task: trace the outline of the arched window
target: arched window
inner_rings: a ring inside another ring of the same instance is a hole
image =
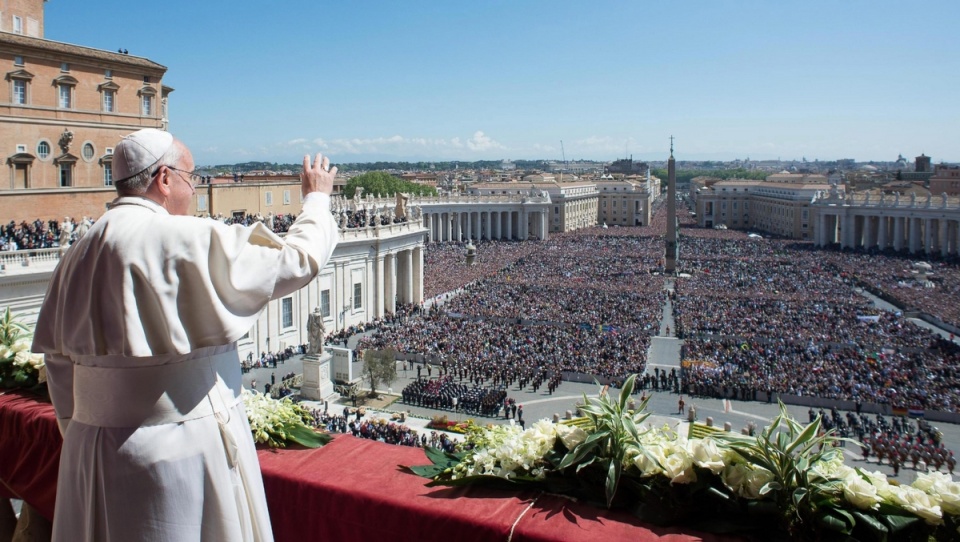
[[[40,159],[43,160],[47,159],[50,155],[51,149],[50,144],[46,141],[40,141],[37,146],[37,154]]]

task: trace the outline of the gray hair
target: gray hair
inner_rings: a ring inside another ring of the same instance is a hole
[[[117,192],[135,195],[140,195],[146,192],[150,185],[156,171],[162,166],[175,167],[183,155],[182,146],[179,141],[175,140],[168,149],[155,164],[149,167],[141,172],[126,179],[116,182],[115,185]]]

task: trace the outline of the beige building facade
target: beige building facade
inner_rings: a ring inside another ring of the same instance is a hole
[[[43,34],[43,0],[4,1],[0,15],[0,65],[5,75],[0,93],[0,149],[6,167],[0,178],[0,201],[14,198],[16,203],[0,202],[0,208],[23,209],[10,217],[28,219],[41,217],[30,198],[46,191],[85,191],[82,197],[98,210],[113,197],[107,188],[113,185],[112,164],[113,146],[126,134],[144,127],[167,129],[168,98],[173,89],[163,84],[166,67],[144,58],[47,40]]]
[[[611,176],[604,176],[595,181],[598,195],[598,223],[610,225],[629,226],[648,226],[652,215],[652,202],[659,189],[654,187],[653,177],[640,182],[637,178],[615,178]]]
[[[596,183],[578,180],[570,181],[562,181],[550,174],[527,175],[522,181],[480,183],[470,186],[468,193],[472,195],[524,195],[537,196],[542,193],[548,195],[552,205],[548,220],[548,232],[565,232],[596,225],[598,216],[599,196]]]
[[[755,230],[779,236],[797,239],[813,239],[814,231],[810,208],[811,202],[818,194],[831,188],[825,176],[781,173],[770,176],[764,181],[737,179],[691,183],[691,191],[695,201],[698,225],[705,227],[723,226],[733,229]]]
[[[960,167],[954,166],[938,165],[934,174],[929,180],[929,191],[934,197],[945,193],[949,196],[960,196]]]

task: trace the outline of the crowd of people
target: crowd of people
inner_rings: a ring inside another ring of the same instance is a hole
[[[403,402],[409,405],[421,406],[435,409],[456,410],[480,416],[495,417],[507,395],[505,390],[490,388],[475,384],[471,387],[455,380],[451,374],[434,379],[419,378],[405,387],[402,391]]]
[[[923,311],[951,325],[960,326],[960,304],[955,301],[960,298],[960,265],[955,261],[942,261],[925,262],[921,256],[903,256],[857,252],[841,252],[830,250],[817,250],[804,246],[806,250],[815,254],[869,287],[885,293],[906,309]],[[930,265],[930,272],[924,273],[915,264]]]
[[[808,246],[785,240],[754,239],[730,230],[682,230],[681,278],[676,279],[674,311],[678,334],[686,339],[684,358],[684,387],[687,393],[753,399],[758,391],[886,403],[894,406],[955,411],[960,407],[960,376],[953,369],[960,360],[960,347],[911,322],[902,313],[879,310],[860,291],[862,270],[886,266],[883,261],[848,259],[846,254],[811,250]]]
[[[382,226],[407,222],[407,216],[397,217],[393,209],[387,209],[371,212],[366,209],[350,210],[344,210],[339,215],[335,215],[338,224],[343,228],[361,228],[370,227],[378,224]]]
[[[0,251],[10,251],[36,249],[53,248],[59,246],[60,228],[57,220],[43,221],[39,219],[30,222],[24,221],[18,224],[14,220],[5,225],[0,225]]]
[[[390,349],[440,365],[446,373],[474,385],[474,389],[501,392],[510,385],[555,391],[564,372],[585,374],[615,380],[644,371],[651,334],[658,334],[664,297],[662,278],[651,276],[660,258],[653,238],[625,234],[613,229],[591,228],[588,232],[555,235],[550,241],[534,243],[479,242],[477,262],[467,266],[462,246],[454,244],[428,246],[425,291],[436,292],[460,289],[459,293],[440,307],[398,326],[385,327],[372,336],[362,338],[357,348]],[[432,389],[426,395],[420,386],[440,386],[437,381],[427,384],[414,384],[408,391],[408,401],[427,401],[449,409],[451,397],[464,398],[461,392],[437,395]],[[488,409],[500,408],[487,400]]]
[[[237,224],[245,226],[249,226],[257,222],[261,222],[276,234],[286,233],[296,219],[296,215],[280,213],[275,215],[270,212],[266,217],[259,214],[240,214],[239,213],[231,216],[217,215],[210,217],[230,225]]]
[[[424,252],[424,260],[426,272],[424,278],[424,298],[429,299],[442,294],[455,291],[479,279],[492,276],[525,255],[533,252],[537,249],[536,242],[475,241],[476,254],[472,264],[467,264],[465,243],[428,243]]]
[[[365,209],[358,210],[344,210],[338,213],[334,213],[334,217],[338,225],[342,228],[361,228],[370,227],[379,221],[379,225],[385,225],[408,222],[406,216],[397,218],[392,209],[382,212],[372,213]],[[230,225],[237,224],[248,226],[260,221],[275,233],[279,234],[286,233],[295,220],[297,215],[286,213],[275,214],[271,212],[265,216],[261,214],[237,213],[230,216],[219,214],[210,217]]]
[[[89,217],[85,216],[77,220],[66,216],[63,221],[36,219],[32,222],[22,221],[18,224],[14,220],[5,225],[0,225],[0,251],[37,250],[69,246],[86,233],[94,225],[94,220]]]
[[[260,357],[256,358],[252,352],[248,354],[247,358],[241,361],[241,368],[243,372],[248,372],[252,369],[257,368],[276,368],[278,364],[282,364],[296,355],[306,354],[307,349],[307,345],[297,345],[287,347],[282,350],[274,352],[261,352]]]

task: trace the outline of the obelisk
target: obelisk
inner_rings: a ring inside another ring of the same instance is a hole
[[[673,154],[673,136],[670,136],[671,143],[670,148],[670,156],[668,162],[668,183],[667,206],[667,233],[665,247],[665,273],[670,274],[676,273],[676,265],[678,256],[677,237],[676,202],[676,183],[675,160]]]

